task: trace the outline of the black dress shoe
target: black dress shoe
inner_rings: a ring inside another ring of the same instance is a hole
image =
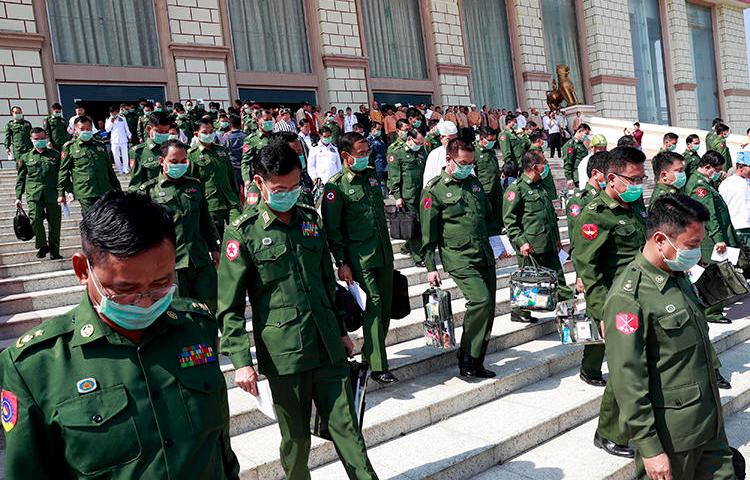
[[[605,387],[607,383],[602,376],[596,377],[590,377],[582,372],[580,372],[579,375],[580,379],[586,383],[592,386],[599,387]]]
[[[475,377],[476,374],[473,362],[471,356],[466,352],[461,349],[459,349],[457,354],[459,367],[459,375],[462,377]]]
[[[709,317],[708,322],[711,323],[724,324],[728,324],[732,323],[730,319],[723,315],[719,318],[713,318]]]
[[[537,320],[529,314],[528,315],[524,315],[516,312],[511,312],[511,316],[510,318],[512,322],[527,323],[536,323]]]
[[[730,382],[721,375],[720,371],[716,368],[715,373],[716,373],[717,385],[719,389],[730,389],[732,388]]]
[[[595,434],[593,444],[597,447],[612,455],[627,458],[634,458],[635,454],[634,450],[627,446],[618,445],[614,442],[604,438],[599,435],[598,430]]]
[[[49,251],[49,248],[47,247],[41,247],[38,251],[36,255],[37,258],[45,258]]]
[[[425,267],[425,263],[422,261],[417,261],[416,263],[415,261],[415,266],[419,267],[422,268],[420,267]]]
[[[382,385],[387,385],[395,383],[399,381],[399,379],[389,371],[375,372],[374,370],[370,375],[373,380]]]
[[[478,378],[493,378],[497,375],[495,372],[487,369],[477,360],[474,365],[474,376]]]

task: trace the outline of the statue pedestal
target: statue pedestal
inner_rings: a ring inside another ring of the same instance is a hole
[[[565,115],[568,122],[569,127],[572,129],[573,122],[576,117],[576,113],[580,111],[582,118],[584,122],[590,121],[590,120],[595,114],[596,110],[594,106],[590,105],[584,105],[580,104],[576,105],[567,107],[561,109],[562,113]]]

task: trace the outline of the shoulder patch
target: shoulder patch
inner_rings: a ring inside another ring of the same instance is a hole
[[[588,240],[595,240],[598,236],[598,226],[595,224],[584,224],[581,228],[581,232],[583,237]]]
[[[637,315],[633,313],[629,312],[620,312],[615,315],[616,328],[619,332],[623,334],[628,335],[632,334],[636,332],[639,326],[639,319]]]
[[[696,195],[701,198],[702,198],[706,197],[707,193],[707,190],[704,188],[697,188],[696,191]]]
[[[8,390],[3,389],[0,396],[1,412],[1,420],[3,427],[6,432],[10,432],[16,425],[18,418],[18,401],[16,395]]]
[[[331,203],[335,201],[337,197],[336,191],[332,189],[327,191],[326,191],[325,195],[326,199],[329,203]]]
[[[581,206],[578,204],[572,204],[570,207],[570,213],[571,217],[577,217],[581,212]]]
[[[572,147],[568,147],[567,152],[569,154],[573,154],[574,152],[574,148]]]
[[[16,352],[12,355],[16,361],[27,352],[35,350],[31,346],[39,345],[65,334],[73,331],[75,326],[70,313],[55,317],[45,322],[41,325],[27,332],[15,341],[14,345]]]
[[[426,210],[431,208],[432,204],[432,199],[431,197],[427,197],[423,199],[422,204],[423,208]]]
[[[235,240],[228,240],[226,244],[225,251],[226,256],[230,261],[234,261],[239,256],[240,250],[240,246],[239,241]]]
[[[514,191],[508,191],[506,194],[506,199],[509,201],[513,201],[516,197],[516,192]]]

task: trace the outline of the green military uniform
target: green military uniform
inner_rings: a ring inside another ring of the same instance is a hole
[[[520,254],[520,247],[525,244],[530,244],[533,252],[530,256],[538,265],[555,270],[558,280],[558,299],[563,300],[573,298],[573,292],[566,284],[564,272],[559,259],[559,252],[561,245],[556,212],[552,203],[540,181],[534,182],[525,174],[523,174],[507,188],[503,205],[503,220],[510,240],[516,244],[518,255],[518,263],[521,268],[527,266],[528,258]],[[517,309],[514,313],[530,318],[530,312]]]
[[[678,189],[672,185],[659,182],[655,184],[650,201],[650,206],[660,197],[668,194],[681,193],[681,189]]]
[[[541,179],[541,183],[543,187],[547,193],[548,198],[552,201],[557,198],[557,192],[555,182],[551,170],[550,172],[546,177]],[[528,149],[528,151],[538,151],[543,153],[543,149],[532,144]]]
[[[344,170],[331,177],[326,185],[321,211],[330,249],[337,263],[345,263],[351,268],[353,276],[367,295],[367,303],[364,315],[364,339],[363,356],[374,372],[388,371],[385,341],[390,322],[393,276],[393,254],[385,217],[382,191],[373,169],[369,167],[360,173],[353,172],[345,165]]]
[[[405,146],[405,140],[398,135],[388,146],[386,153],[387,158],[390,158],[398,150]]]
[[[129,154],[129,160],[132,164],[131,177],[129,184],[129,189],[133,191],[137,190],[140,186],[159,175],[162,170],[159,160],[161,145],[155,143],[152,138],[148,138],[145,142],[131,147]]]
[[[566,207],[566,211],[568,230],[568,235],[570,243],[569,252],[571,259],[575,248],[575,238],[572,234],[577,228],[577,219],[587,205],[599,194],[599,190],[588,182],[583,189],[576,189],[574,193],[567,203]]]
[[[151,113],[147,114],[143,114],[138,120],[137,128],[137,132],[138,142],[141,143],[145,142],[149,137],[148,133],[146,130],[146,126],[149,125],[149,121]]]
[[[195,124],[191,116],[187,113],[183,113],[176,116],[175,121],[177,128],[183,132],[188,139],[193,138],[195,130]]]
[[[586,157],[589,153],[583,142],[579,141],[572,137],[562,146],[563,154],[563,169],[566,180],[573,180],[577,186],[579,180],[578,171],[578,167],[582,159]]]
[[[241,163],[241,172],[244,183],[252,180],[253,176],[253,163],[259,155],[261,150],[269,143],[269,135],[258,128],[255,134],[246,136],[243,145],[243,153]]]
[[[200,305],[179,299],[146,331],[142,341],[137,345],[101,320],[85,292],[80,304],[70,312],[47,321],[25,334],[1,354],[3,419],[5,430],[5,474],[8,479],[89,478],[128,479],[239,478],[239,464],[230,446],[227,389],[214,350],[216,327],[214,317]],[[30,452],[42,453],[45,461],[31,461]],[[184,362],[182,356],[200,354],[199,361]]]
[[[152,200],[166,210],[174,220],[176,235],[176,269],[178,285],[178,293],[180,297],[193,298],[208,305],[212,312],[216,312],[217,296],[217,274],[209,254],[211,252],[218,252],[220,248],[219,236],[209,214],[207,204],[200,181],[194,178],[185,176],[178,179],[171,179],[163,174],[141,185],[139,191],[150,196]]]
[[[409,148],[403,140],[399,147],[394,149],[388,157],[388,169],[387,188],[396,200],[403,199],[405,209],[419,215],[420,207],[420,196],[422,192],[422,185],[426,159],[426,154],[424,148],[414,151]],[[418,263],[422,261],[421,251],[422,239],[416,236],[405,243],[403,253],[411,253],[414,261]]]
[[[685,171],[687,179],[689,179],[697,169],[699,167],[700,157],[697,152],[689,148],[684,151],[683,157],[685,158]]]
[[[636,462],[640,478],[646,478],[642,458],[668,453],[673,479],[735,479],[731,454],[724,431],[721,401],[712,364],[713,349],[701,306],[685,273],[669,274],[654,266],[640,253],[615,281],[603,312],[606,328],[606,351],[614,395],[621,408],[620,418],[637,451]]]
[[[45,147],[41,152],[35,149],[22,155],[19,160],[16,187],[16,197],[19,201],[25,192],[27,204],[35,236],[35,247],[39,249],[49,247],[52,256],[59,256],[61,220],[61,209],[57,201],[57,186],[60,164],[60,152]],[[49,230],[49,246],[45,232],[43,222],[46,217]]]
[[[440,138],[440,133],[428,133],[425,137],[425,149],[428,154],[433,150],[440,147],[442,144]]]
[[[259,129],[257,123],[253,114],[251,113],[245,113],[242,118],[244,132],[249,136],[255,134]]]
[[[501,133],[498,139],[498,143],[503,157],[503,161],[506,162],[512,161],[519,168],[521,168],[521,158],[515,156],[516,149],[515,146],[518,142],[518,138],[515,132],[510,128],[505,128]]]
[[[219,238],[223,238],[224,226],[240,214],[241,204],[239,197],[239,188],[236,181],[233,168],[230,162],[228,150],[224,147],[217,144],[206,145],[199,143],[188,151],[189,169],[188,174],[202,182],[209,212],[219,234]]]
[[[129,130],[135,138],[131,138],[131,144],[136,144],[139,140],[137,137],[138,133],[139,115],[137,111],[133,111],[127,110],[124,114]]]
[[[64,144],[71,139],[67,129],[67,123],[63,117],[58,117],[54,115],[50,115],[43,121],[43,128],[45,131],[48,141],[54,150],[61,151]]]
[[[467,301],[460,349],[476,360],[483,361],[487,351],[494,319],[496,282],[495,259],[489,241],[488,230],[493,223],[487,198],[478,179],[472,175],[463,180],[456,180],[442,169],[441,174],[428,182],[422,194],[420,219],[422,230],[423,254],[428,272],[436,271],[435,248],[439,249],[444,271],[449,273],[463,293]]]
[[[335,278],[325,231],[314,208],[298,203],[291,210],[292,218],[289,225],[278,219],[264,201],[248,208],[226,229],[223,253],[219,269],[220,292],[217,318],[221,329],[221,352],[229,356],[235,368],[250,366],[253,362],[246,330],[245,310],[247,294],[252,307],[253,333],[259,372],[268,378],[281,433],[281,462],[288,479],[310,478],[307,464],[310,448],[310,414],[312,401],[321,416],[326,419],[337,450],[350,478],[365,479],[377,478],[367,458],[365,444],[357,426],[345,352],[340,339],[347,334],[343,322],[334,314]]]
[[[323,126],[330,128],[332,133],[331,138],[332,143],[337,146],[339,139],[341,135],[341,129],[336,121],[326,121]]]
[[[499,235],[503,224],[502,213],[502,194],[500,190],[500,172],[497,158],[493,149],[483,148],[479,142],[475,142],[474,161],[474,171],[482,186],[490,204],[490,213],[493,219],[494,228],[488,233],[491,235]]]
[[[576,229],[570,234],[575,246],[573,258],[574,267],[585,288],[586,310],[587,315],[598,323],[605,319],[603,312],[609,290],[616,277],[626,268],[639,252],[646,240],[645,223],[647,212],[641,200],[628,204],[628,208],[602,190],[582,211],[576,223]],[[628,439],[620,429],[618,422],[619,409],[614,399],[611,380],[605,389],[600,410],[598,430],[601,436],[620,445],[627,445]],[[581,372],[589,378],[600,378],[603,359],[605,351],[604,345],[585,345],[581,368]]]
[[[513,156],[517,161],[520,169],[523,156],[531,147],[531,143],[528,135],[521,133],[522,134],[517,134],[512,146],[513,150]]]
[[[121,190],[121,186],[113,167],[111,152],[105,145],[95,140],[84,142],[76,138],[64,144],[57,187],[59,197],[64,196],[66,191],[72,191],[76,200],[80,203],[82,212],[84,215],[97,199],[112,190]]]
[[[19,121],[14,119],[9,121],[6,126],[4,143],[6,148],[12,151],[17,164],[19,156],[33,149],[33,145],[30,137],[32,126],[30,122],[24,119]]]
[[[720,135],[715,134],[711,136],[707,135],[706,144],[707,151],[714,151],[722,155],[725,160],[723,168],[725,172],[732,168],[733,164],[729,148],[726,143],[726,139]]]

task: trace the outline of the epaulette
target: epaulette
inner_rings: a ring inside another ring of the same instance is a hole
[[[138,190],[143,191],[147,190],[149,188],[154,185],[158,183],[159,179],[159,177],[155,177],[141,184],[138,188]]]
[[[64,149],[64,148],[73,143],[77,141],[77,138],[72,138],[64,143],[62,148]]]
[[[142,150],[145,148],[146,144],[145,142],[138,144],[131,147],[134,152]]]
[[[439,183],[441,177],[442,176],[438,175],[427,182],[426,187],[429,188],[430,188]]]
[[[201,303],[189,298],[175,297],[172,302],[171,308],[180,312],[195,313],[213,318],[214,316],[209,307],[205,303]]]
[[[201,183],[200,179],[194,177],[188,176],[184,175],[186,176],[181,177],[185,180],[188,180],[196,182],[200,184]]]
[[[640,282],[642,271],[634,265],[631,265],[627,267],[621,278],[622,286],[622,291],[629,295],[634,296]]]
[[[336,182],[342,178],[343,176],[343,170],[341,170],[329,178],[328,183],[331,183]]]
[[[256,205],[252,206],[246,206],[243,210],[242,214],[232,221],[231,224],[233,227],[238,228],[244,224],[248,221],[255,218],[259,215],[259,212]]]
[[[20,336],[15,342],[11,348],[11,355],[15,361],[19,359],[28,352],[35,350],[33,347],[44,344],[60,336],[73,331],[74,325],[72,318],[69,314],[64,314],[46,321],[33,329]]]
[[[198,149],[199,144],[197,144],[194,146],[189,148],[187,153],[189,154]]]

